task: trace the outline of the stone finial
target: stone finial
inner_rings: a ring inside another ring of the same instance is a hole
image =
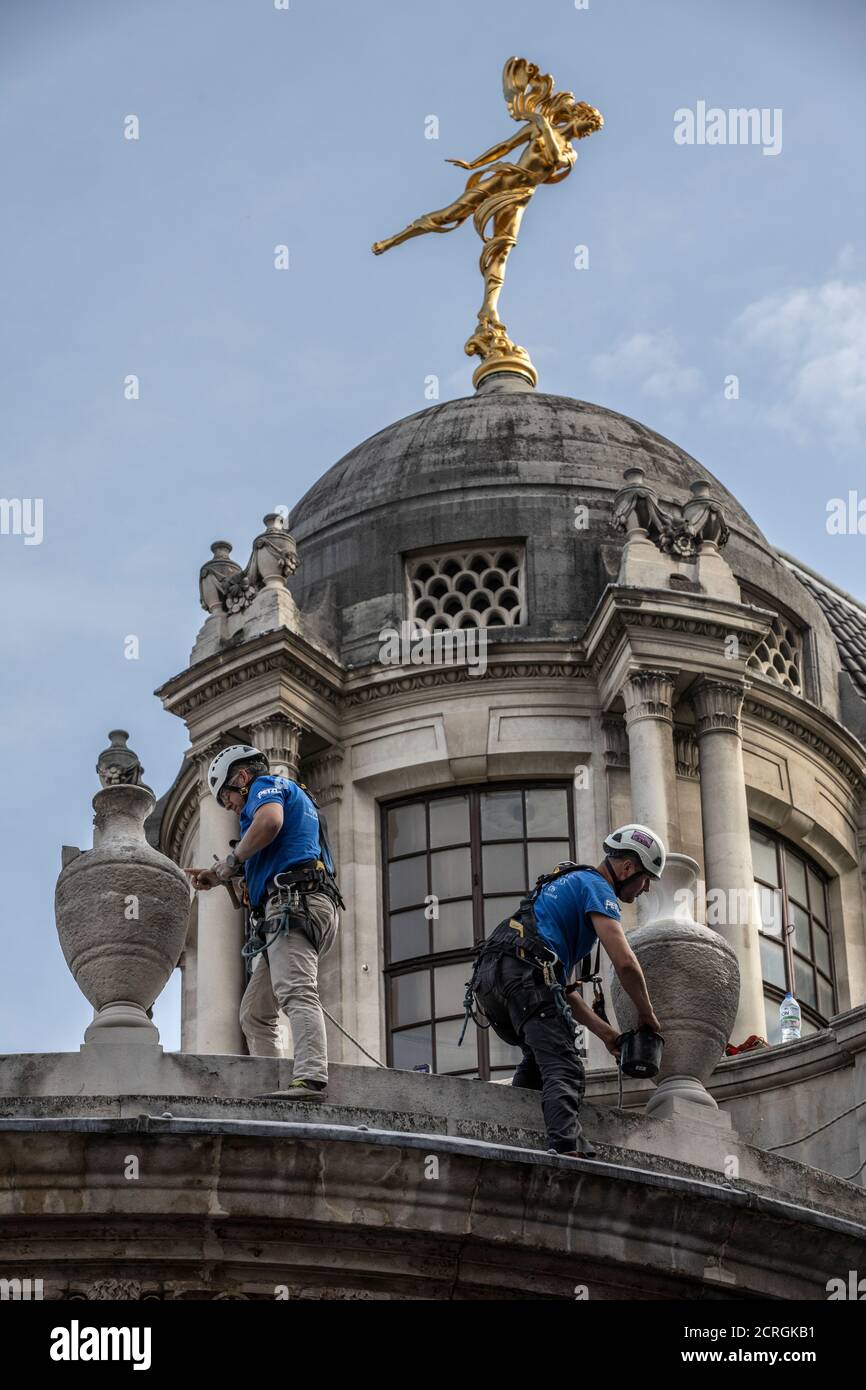
[[[629,944],[640,962],[665,1041],[662,1065],[645,1111],[661,1120],[676,1114],[676,1101],[700,1107],[696,1115],[719,1109],[705,1085],[723,1055],[737,1015],[741,977],[735,949],[717,932],[696,922],[698,864],[685,855],[670,853],[661,879],[650,889],[650,920],[628,933]],[[611,997],[618,1024],[625,1030],[637,1024],[636,1008],[615,975],[611,979]]]
[[[256,587],[285,587],[286,582],[296,571],[298,564],[298,554],[295,541],[286,529],[286,520],[280,512],[266,514],[263,520],[266,529],[253,541],[253,553],[247,569],[251,581]]]
[[[128,732],[120,729],[109,732],[110,746],[99,755],[96,765],[96,769],[102,788],[118,785],[142,785],[144,769],[136,753],[127,746]]]
[[[143,823],[156,804],[152,790],[140,784],[141,766],[136,755],[125,747],[126,732],[113,731],[111,748],[101,755],[98,764],[103,787],[94,798],[94,848],[65,855],[55,894],[55,916],[63,954],[80,988],[97,1013],[84,1035],[86,1044],[125,1043],[157,1045],[160,1037],[148,1013],[178,962],[188,930],[189,888],[185,875],[173,862],[147,844]],[[103,769],[113,778],[103,781]]]
[[[682,513],[684,528],[693,539],[698,549],[704,549],[709,543],[721,548],[728,542],[729,534],[721,507],[710,495],[709,484],[706,480],[697,480],[690,485],[692,499],[684,507]]]
[[[644,482],[644,469],[632,467],[624,471],[624,485],[613,499],[611,521],[614,529],[626,532],[629,538],[647,537],[664,553],[680,559],[695,559],[705,547],[720,548],[726,543],[729,534],[720,505],[711,497],[707,480],[697,480],[689,486],[693,498],[681,508],[675,503],[661,500],[654,489]]]
[[[213,559],[203,565],[200,572],[200,595],[202,606],[211,614],[222,612],[234,616],[250,607],[263,589],[287,590],[287,580],[297,571],[298,553],[296,543],[287,530],[285,516],[279,512],[271,512],[263,518],[265,529],[253,542],[251,557],[245,569],[229,558],[231,547],[227,541],[217,541],[212,544]]]
[[[653,488],[646,484],[644,470],[639,467],[629,467],[624,472],[624,485],[612,500],[612,524],[614,528],[632,534],[637,532],[648,536],[657,543],[672,530],[672,521]]]
[[[228,584],[242,572],[242,566],[229,558],[233,546],[228,541],[218,540],[211,544],[212,558],[200,568],[199,585],[201,606],[209,613],[217,612],[222,608]]]

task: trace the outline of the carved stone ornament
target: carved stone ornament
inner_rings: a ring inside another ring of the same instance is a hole
[[[103,787],[94,798],[94,848],[68,859],[56,883],[55,910],[58,934],[65,959],[80,989],[97,1013],[85,1032],[85,1042],[157,1044],[160,1037],[148,1014],[180,958],[188,928],[189,888],[185,875],[174,863],[151,847],[144,836],[144,821],[155,805],[153,793],[144,786],[119,783]]]
[[[625,484],[613,499],[611,521],[614,529],[625,532],[629,536],[645,535],[664,553],[682,559],[694,559],[707,544],[722,548],[730,535],[721,508],[709,494],[709,485],[704,479],[691,484],[692,499],[681,508],[675,503],[661,500],[653,488],[646,484],[644,470],[637,466],[624,470]]]
[[[661,879],[651,889],[648,905],[651,920],[628,933],[628,941],[640,963],[662,1028],[665,1041],[662,1064],[654,1083],[658,1089],[648,1098],[646,1113],[661,1119],[670,1117],[672,1100],[677,1097],[716,1111],[719,1106],[706,1089],[707,1080],[722,1057],[736,1017],[740,986],[739,964],[734,949],[719,933],[695,921],[698,864],[685,855],[670,853]],[[625,1030],[637,1026],[636,1008],[614,973],[611,978],[611,998],[619,1026]]]
[[[96,768],[100,783],[103,788],[118,785],[142,785],[144,769],[137,754],[127,747],[128,732],[123,730],[114,730],[109,733],[110,746],[99,755]]]
[[[112,1301],[138,1301],[141,1297],[141,1285],[138,1281],[127,1279],[104,1278],[96,1280],[86,1287],[85,1296],[87,1301],[107,1300]]]
[[[213,558],[201,567],[199,582],[201,606],[209,613],[216,612],[223,608],[223,603],[229,584],[242,573],[242,566],[229,558],[232,547],[228,541],[214,541],[211,546]]]
[[[695,713],[697,738],[701,738],[707,734],[717,732],[726,732],[741,735],[740,716],[746,686],[732,682],[704,678],[689,692]]]
[[[209,613],[223,612],[230,614],[242,612],[251,605],[260,591],[265,588],[285,588],[287,580],[295,573],[298,563],[298,554],[295,542],[287,530],[284,516],[277,511],[263,517],[265,530],[254,539],[251,557],[245,569],[228,558],[232,547],[227,541],[216,541],[210,546],[214,556],[201,567],[199,584],[202,607]]]
[[[674,677],[671,673],[659,670],[631,672],[622,689],[625,706],[625,722],[627,727],[638,720],[650,718],[672,722],[673,713],[672,704]]]

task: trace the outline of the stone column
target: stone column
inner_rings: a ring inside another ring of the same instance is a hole
[[[647,825],[661,835],[668,850],[672,849],[671,834],[676,822],[673,816],[674,767],[672,699],[674,682],[673,674],[660,670],[631,672],[622,689],[629,746],[630,775],[633,819],[637,822]]]
[[[708,899],[707,923],[735,948],[740,970],[740,1000],[730,1041],[739,1044],[752,1034],[766,1037],[759,938],[739,716],[745,692],[744,682],[702,678],[689,693],[695,710],[699,754],[700,790],[706,888]]]
[[[195,957],[195,1013],[191,1050],[201,1054],[244,1054],[246,1050],[239,1023],[239,1006],[245,983],[245,975],[241,950],[243,943],[243,914],[234,908],[227,889],[220,886],[197,894],[197,937]],[[239,834],[237,817],[220,807],[207,788],[205,777],[210,762],[224,742],[204,751],[199,760],[199,822],[197,863],[199,867],[210,867],[216,854],[220,859],[227,853],[230,840]]]
[[[305,731],[304,727],[288,715],[276,713],[264,719],[248,725],[252,743],[268,756],[271,774],[284,776],[295,781],[299,781],[300,745],[301,737]]]

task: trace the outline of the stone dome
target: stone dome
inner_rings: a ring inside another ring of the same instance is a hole
[[[356,665],[376,658],[379,630],[407,617],[403,556],[486,541],[525,544],[526,612],[519,627],[498,630],[511,640],[566,639],[580,636],[606,585],[616,578],[623,538],[610,528],[610,505],[628,467],[639,466],[662,497],[681,503],[688,501],[690,483],[705,479],[724,509],[732,537],[725,556],[743,556],[746,569],[777,570],[788,587],[794,582],[757,526],[734,497],[699,462],[655,431],[614,411],[564,396],[540,393],[502,376],[492,378],[473,396],[433,406],[393,423],[357,446],[325,473],[296,505],[289,521],[302,561],[290,587],[303,612],[316,618],[343,660]],[[577,530],[574,509],[581,503],[589,508],[589,526]]]

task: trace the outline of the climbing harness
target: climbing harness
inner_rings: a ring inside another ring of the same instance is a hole
[[[566,994],[584,983],[592,983],[594,992],[593,1012],[607,1022],[601,976],[599,972],[601,943],[597,944],[594,969],[591,952],[580,961],[581,974],[576,984],[566,990],[556,975],[556,968],[560,963],[557,953],[543,940],[537,928],[534,905],[541,891],[549,884],[571,873],[581,871],[600,872],[593,866],[563,861],[549,873],[539,876],[532,891],[522,899],[515,915],[499,925],[511,927],[521,940],[493,941],[499,926],[489,939],[474,950],[475,964],[464,994],[464,1019],[458,1045],[462,1043],[470,1019],[480,1028],[490,1028],[490,1022],[482,1022],[478,1015],[483,1013],[475,994],[482,959],[511,954],[528,961],[542,972],[544,983],[551,988],[556,1005],[569,1028],[574,1033],[576,1046],[579,1027],[567,1002]]]
[[[266,886],[266,903],[279,908],[268,916],[262,907],[248,907],[250,931],[241,952],[247,963],[264,952],[282,931],[287,931],[292,920],[300,920],[302,930],[318,952],[322,937],[309,911],[308,896],[320,892],[328,897],[337,908],[345,910],[345,903],[340,893],[334,871],[334,858],[328,834],[326,819],[314,796],[304,784],[298,784],[315,807],[319,830],[319,858],[306,860],[275,875]]]

